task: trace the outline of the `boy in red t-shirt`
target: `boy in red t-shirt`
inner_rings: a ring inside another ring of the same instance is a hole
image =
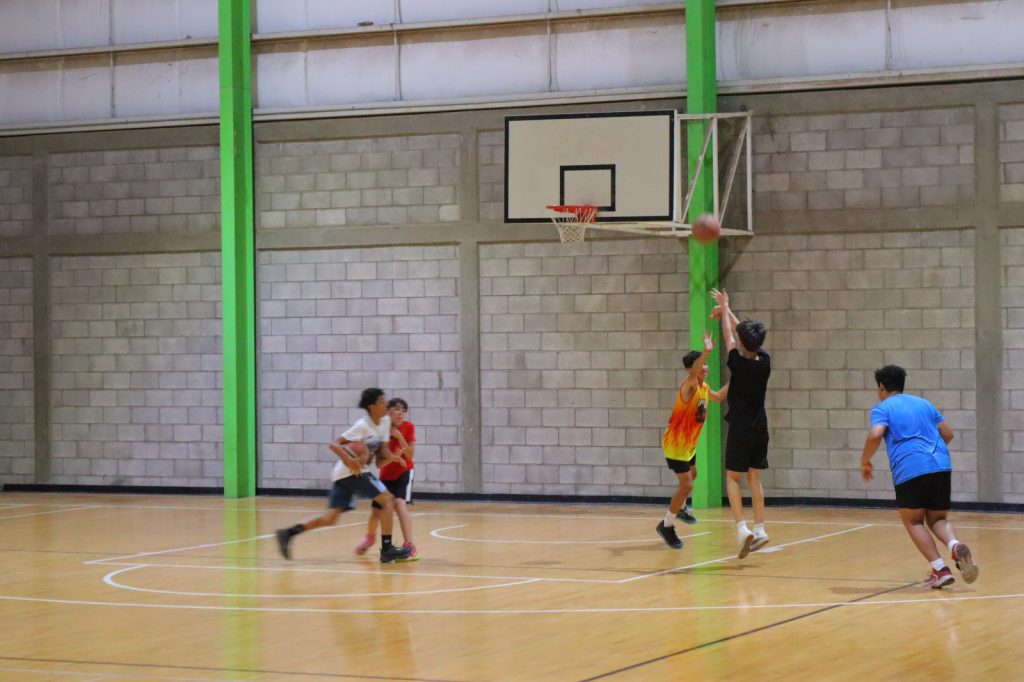
[[[389,443],[389,454],[379,459],[380,473],[380,480],[395,498],[395,512],[397,513],[404,540],[403,547],[411,550],[408,555],[398,561],[414,561],[420,559],[413,541],[411,518],[406,505],[411,502],[412,488],[414,476],[414,456],[415,428],[413,423],[407,420],[408,404],[402,398],[393,398],[388,403],[388,411],[391,421],[391,437]],[[357,554],[364,554],[375,542],[377,528],[382,510],[380,506],[374,503],[368,523],[367,536],[354,548]]]

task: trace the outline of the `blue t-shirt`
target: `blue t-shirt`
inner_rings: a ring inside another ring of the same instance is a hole
[[[895,485],[926,474],[952,470],[949,451],[938,430],[938,424],[944,421],[943,415],[928,401],[915,395],[895,394],[876,405],[871,411],[871,426],[884,425],[888,428],[885,435],[886,446]]]

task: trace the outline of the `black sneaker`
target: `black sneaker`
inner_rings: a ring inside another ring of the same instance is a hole
[[[386,549],[382,549],[380,553],[380,563],[390,563],[408,557],[412,552],[412,547],[401,547],[393,545]]]
[[[275,535],[277,540],[279,550],[281,554],[286,560],[290,560],[290,542],[293,536],[290,528],[283,528],[275,531]]]
[[[680,549],[683,547],[683,543],[678,537],[675,531],[674,527],[669,527],[664,524],[664,521],[660,521],[656,529],[658,533],[669,547],[675,549]]]
[[[682,521],[687,524],[692,525],[697,523],[698,519],[691,513],[691,509],[684,507],[676,514],[676,518]]]

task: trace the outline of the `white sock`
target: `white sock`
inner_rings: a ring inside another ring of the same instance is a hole
[[[764,535],[766,534],[763,523],[757,524],[756,522],[753,528],[755,534],[760,535]]]
[[[944,560],[941,557],[931,562],[930,563],[934,570],[938,571],[946,567]]]
[[[663,522],[665,527],[674,527],[674,514],[670,511],[668,511],[665,516]]]
[[[955,545],[959,544],[957,539],[954,537],[949,541],[948,546],[949,550],[952,552]]]
[[[744,534],[749,531],[746,521],[742,521],[736,524],[736,528],[738,533]]]

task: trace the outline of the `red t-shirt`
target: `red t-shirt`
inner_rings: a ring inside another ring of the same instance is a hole
[[[380,470],[380,480],[394,480],[398,478],[407,471],[414,468],[414,464],[413,460],[403,457],[405,461],[405,465],[398,462],[389,463]],[[410,446],[415,442],[415,429],[414,425],[411,421],[405,420],[398,428],[400,432]],[[400,448],[399,442],[396,438],[392,437],[389,442],[389,448],[392,453],[397,453]]]

